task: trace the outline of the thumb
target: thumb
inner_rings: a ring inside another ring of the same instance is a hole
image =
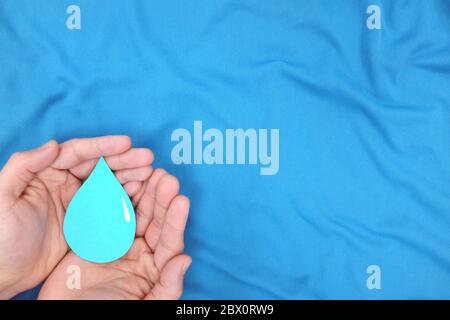
[[[59,152],[59,147],[57,141],[52,140],[38,148],[30,151],[18,152],[12,155],[0,173],[0,203],[7,206],[12,205],[20,196],[31,181],[35,176],[35,174],[51,165],[56,158]]]
[[[182,296],[183,288],[184,277],[187,270],[191,264],[192,258],[186,255],[182,254],[171,259],[164,267],[161,272],[160,278],[153,288],[151,292],[145,299],[158,300],[169,300],[178,299]]]

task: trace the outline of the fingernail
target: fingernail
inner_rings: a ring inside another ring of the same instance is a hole
[[[186,272],[190,266],[192,262],[192,260],[189,260],[191,261],[185,263],[183,266],[183,274],[186,273]]]

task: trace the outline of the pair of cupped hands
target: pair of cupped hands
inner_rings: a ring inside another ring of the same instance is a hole
[[[189,210],[189,199],[179,193],[179,181],[163,169],[152,169],[153,153],[147,148],[133,148],[130,138],[126,136],[106,136],[97,138],[75,139],[59,144],[53,140],[36,149],[14,154],[7,162],[0,173],[0,298],[8,299],[45,281],[39,293],[39,299],[177,299],[182,293],[184,276],[191,263],[191,258],[184,254],[184,232]],[[70,251],[63,235],[63,223],[66,210],[72,198],[93,169],[102,155],[128,194],[135,208],[136,216],[136,238],[128,253],[118,260],[104,264],[96,264],[83,260]],[[71,266],[77,266],[80,273],[80,288],[68,287],[68,271]]]

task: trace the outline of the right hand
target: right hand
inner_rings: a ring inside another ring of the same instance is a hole
[[[189,201],[187,197],[178,194],[179,190],[179,184],[177,179],[162,169],[156,169],[145,183],[139,192],[132,197],[136,215],[136,238],[132,246],[126,255],[115,261],[103,264],[93,263],[83,260],[72,252],[68,253],[46,281],[39,294],[39,299],[177,299],[182,295],[184,275],[191,263],[191,258],[183,253],[184,245],[184,233],[189,211]],[[80,288],[69,286],[72,276],[79,277]],[[73,266],[77,267],[77,274],[67,274]]]

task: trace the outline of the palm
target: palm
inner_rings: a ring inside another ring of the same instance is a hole
[[[131,195],[136,193],[151,173],[150,164],[154,158],[148,149],[132,149],[128,137],[102,137],[100,138],[72,140],[59,146],[55,143],[47,151],[37,155],[32,152],[23,153],[11,158],[1,173],[0,212],[2,220],[0,227],[0,269],[3,279],[9,280],[2,286],[14,286],[14,290],[9,290],[11,295],[35,286],[44,279],[64,256],[68,249],[62,231],[62,224],[67,206],[84,179],[90,174],[100,156],[105,156],[107,161],[127,191]],[[32,159],[40,156],[42,159]]]
[[[1,230],[2,238],[2,248],[15,248],[19,242],[21,250],[17,250],[12,259],[0,259],[6,262],[6,268],[13,271],[19,275],[29,275],[28,281],[31,281],[31,285],[37,285],[53,268],[62,258],[67,251],[67,246],[62,233],[62,223],[66,207],[70,200],[81,184],[79,180],[68,171],[49,168],[40,173],[30,184],[12,208],[3,224],[6,230]],[[2,255],[10,253],[6,250],[2,250]]]
[[[190,263],[190,258],[182,253],[183,249],[183,235],[189,208],[189,201],[183,196],[178,195],[178,180],[161,169],[157,169],[148,180],[132,198],[136,208],[137,220],[137,237],[127,254],[122,258],[107,264],[94,264],[80,258],[71,251],[67,254],[45,283],[39,295],[41,299],[170,299],[180,297],[183,274]],[[71,266],[79,266],[81,283],[78,289],[67,285],[68,281],[68,271]]]

